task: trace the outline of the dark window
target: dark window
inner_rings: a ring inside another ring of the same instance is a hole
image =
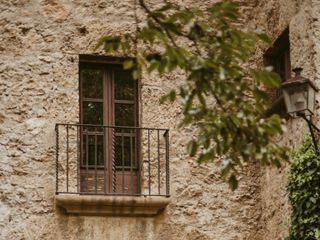
[[[266,66],[272,66],[274,72],[278,73],[281,78],[282,82],[287,81],[291,76],[290,48],[289,33],[289,29],[286,29],[278,38],[274,43],[272,48],[268,49],[264,55],[264,61]],[[273,103],[273,105],[268,114],[277,113],[283,116],[285,115],[285,108],[284,101],[282,95],[281,88],[278,89],[274,89],[269,92],[269,95]]]
[[[134,178],[131,171],[138,171],[138,155],[139,144],[138,129],[125,127],[138,127],[138,83],[133,79],[131,71],[123,70],[121,64],[112,64],[105,62],[101,58],[97,58],[95,62],[86,58],[80,59],[80,118],[83,125],[81,131],[81,140],[82,144],[81,153],[82,158],[81,165],[82,191],[90,191],[91,184],[89,179],[95,179],[93,175],[106,175],[105,181],[98,189],[106,188],[103,190],[108,192],[108,184],[110,185],[111,177],[122,178],[130,178],[130,181],[123,180],[131,184],[133,180],[135,182],[134,187],[136,189],[137,178],[138,174],[134,173]],[[128,188],[128,186],[118,186],[123,189]],[[127,175],[130,171],[131,176]],[[116,176],[112,176],[115,172]]]

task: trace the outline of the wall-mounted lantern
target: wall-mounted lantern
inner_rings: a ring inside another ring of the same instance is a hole
[[[287,107],[287,111],[290,116],[294,118],[298,117],[302,115],[309,116],[313,115],[315,107],[315,94],[318,90],[316,86],[308,79],[301,76],[302,68],[296,68],[292,71],[294,71],[296,75],[292,78],[282,84],[282,89],[286,107]]]
[[[319,152],[317,144],[314,136],[313,129],[317,130],[318,133],[320,133],[320,129],[315,126],[312,122],[312,115],[314,114],[316,99],[315,101],[316,92],[318,92],[318,88],[308,79],[301,76],[302,68],[296,68],[292,70],[295,72],[295,76],[288,80],[282,84],[282,90],[288,114],[293,118],[300,117],[307,121],[316,151]]]

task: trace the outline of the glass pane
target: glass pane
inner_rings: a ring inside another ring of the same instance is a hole
[[[135,138],[133,137],[125,137],[117,136],[115,140],[115,161],[116,167],[123,167],[127,168],[131,167],[131,160],[132,162],[132,167],[135,167]],[[130,141],[131,138],[131,143]]]
[[[103,123],[103,103],[101,102],[93,102],[85,101],[81,104],[83,104],[83,124],[91,124],[102,125]]]
[[[83,134],[83,165],[95,166],[95,165],[99,166],[103,166],[104,165],[103,156],[103,135],[95,135],[91,134],[89,135]]]
[[[134,100],[134,87],[135,81],[132,76],[132,72],[130,71],[115,71],[115,99],[118,100]]]
[[[133,126],[135,125],[134,106],[133,104],[115,104],[115,125],[118,126]]]
[[[84,68],[81,72],[82,80],[82,96],[85,98],[93,98],[102,99],[103,97],[103,75],[101,70],[85,69]]]

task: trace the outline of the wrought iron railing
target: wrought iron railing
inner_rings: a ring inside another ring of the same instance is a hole
[[[60,123],[55,126],[56,136],[56,194],[63,193],[77,194],[120,195],[139,196],[143,195],[152,196],[170,196],[169,161],[169,129],[130,127],[108,126],[95,125],[75,124],[64,124]]]

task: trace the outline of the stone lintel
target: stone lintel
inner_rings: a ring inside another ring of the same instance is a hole
[[[59,194],[55,196],[55,202],[58,207],[65,209],[68,214],[91,215],[102,215],[125,216],[154,216],[158,214],[165,209],[165,207],[170,203],[170,198],[157,196],[116,196],[94,195],[65,194],[64,194]]]

